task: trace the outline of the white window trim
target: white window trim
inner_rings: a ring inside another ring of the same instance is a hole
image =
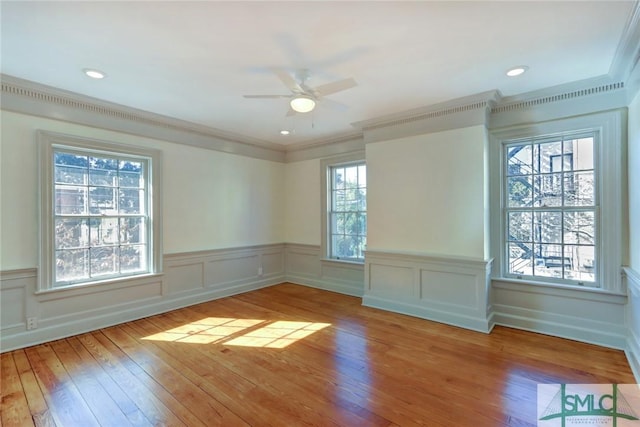
[[[134,146],[45,131],[37,131],[39,163],[40,202],[39,239],[40,243],[39,252],[38,293],[65,290],[103,284],[112,284],[127,281],[145,276],[158,274],[162,272],[162,252],[161,177],[162,155],[160,150]],[[102,154],[116,153],[126,156],[137,156],[149,158],[151,162],[149,173],[151,177],[148,190],[150,192],[149,215],[151,219],[149,271],[141,274],[124,276],[62,286],[54,286],[53,255],[54,250],[53,221],[54,198],[53,193],[54,168],[52,160],[54,150],[58,147],[85,150],[92,150]]]
[[[321,248],[322,260],[340,263],[359,265],[363,265],[365,260],[359,261],[351,259],[339,259],[331,257],[329,251],[329,206],[330,201],[329,189],[331,185],[330,180],[330,168],[336,166],[345,165],[360,162],[365,162],[365,151],[358,151],[356,152],[326,158],[321,160],[320,170],[321,176],[320,178],[321,182]]]
[[[547,122],[495,130],[490,131],[490,172],[491,176],[490,203],[492,213],[491,218],[491,251],[495,258],[495,267],[493,271],[493,278],[510,282],[562,287],[590,291],[598,290],[616,294],[624,294],[621,270],[623,256],[626,247],[625,232],[626,228],[623,206],[625,202],[624,193],[625,183],[624,140],[626,125],[626,108]],[[565,133],[573,133],[582,131],[596,131],[601,139],[595,148],[596,174],[598,182],[599,229],[597,254],[600,261],[600,268],[597,272],[595,286],[574,286],[562,281],[536,281],[525,278],[519,279],[506,274],[505,225],[503,182],[504,171],[503,152],[503,142],[513,140]]]

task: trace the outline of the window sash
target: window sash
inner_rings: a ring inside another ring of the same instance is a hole
[[[521,278],[585,286],[599,286],[598,275],[600,259],[598,191],[599,185],[596,153],[599,142],[597,132],[566,133],[542,138],[530,138],[503,142],[502,159],[504,171],[502,183],[503,204],[503,249],[502,274],[506,277]],[[591,154],[583,153],[592,159],[590,168],[576,167],[574,153],[566,149],[567,141],[592,139]],[[576,173],[591,174],[592,195],[590,200],[572,200],[579,205],[571,204],[570,196],[576,191],[575,181]],[[578,228],[570,230],[571,222],[566,219],[572,217],[594,218],[587,226],[591,232],[591,241],[581,241],[578,234],[589,235]],[[545,193],[538,184],[546,181],[552,183],[550,195],[559,189],[561,194],[554,194],[559,200],[549,200],[552,206],[536,202],[536,197],[541,198]],[[512,205],[513,190],[509,187],[515,183],[524,189],[522,193],[526,194],[527,184],[530,197],[523,198],[520,204]],[[547,143],[551,148],[554,143],[559,143],[559,152],[547,153],[546,165],[542,159],[542,146]],[[526,149],[525,156],[531,162],[514,161],[515,153]],[[512,218],[522,217],[521,228],[513,228]],[[549,221],[555,217],[559,219],[559,224],[543,224],[544,215],[549,217],[544,220]],[[555,238],[543,237],[542,230],[545,226],[551,235],[556,234]],[[576,233],[573,240],[568,238],[568,233]]]
[[[328,232],[327,240],[328,256],[333,259],[360,262],[364,262],[364,250],[366,243],[366,163],[361,161],[332,165],[328,167],[329,194],[327,224]],[[336,178],[341,169],[343,173],[343,182],[337,182]],[[346,180],[348,174],[352,176],[355,172],[355,182]],[[364,172],[365,176],[359,176]]]
[[[161,165],[162,154],[160,150],[86,138],[45,131],[37,131],[40,180],[40,247],[38,283],[38,293],[117,282],[118,279],[129,279],[162,272]],[[69,199],[72,209],[61,208],[56,196],[73,189],[75,200]],[[102,193],[93,202],[89,200],[92,194]],[[57,254],[63,262],[62,266],[57,263]]]
[[[60,287],[115,278],[132,276],[151,272],[151,233],[149,211],[150,199],[148,191],[150,160],[116,153],[102,153],[91,150],[54,148],[52,154],[53,175],[51,184],[53,197],[53,248],[51,255],[54,268],[52,287]],[[82,202],[75,207],[81,212],[64,212],[73,210],[60,205],[59,198],[65,198],[64,190],[68,191],[69,199],[80,198]],[[77,245],[61,244],[61,233],[83,235],[75,238]],[[106,191],[107,199],[112,198],[106,207],[100,207],[99,195],[92,199],[92,192]],[[75,161],[82,163],[86,158],[86,165],[59,163],[62,156],[76,156]],[[127,165],[137,165],[140,169],[138,174],[126,169]],[[126,235],[129,231],[136,236],[132,241]],[[128,193],[132,207],[125,206]],[[130,230],[126,229],[129,221],[132,226]],[[65,223],[71,224],[70,228],[65,228]],[[96,167],[101,164],[109,167]],[[73,179],[64,179],[65,175]]]

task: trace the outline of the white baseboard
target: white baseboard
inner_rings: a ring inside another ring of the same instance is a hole
[[[462,315],[462,314],[443,311],[427,307],[407,301],[401,301],[373,296],[365,295],[363,298],[363,305],[369,307],[417,317],[437,322],[459,327],[484,333],[488,333],[492,330],[493,325],[490,319],[483,320],[475,317]]]
[[[562,321],[554,320],[557,318],[545,312],[526,309],[509,307],[508,309],[499,305],[495,305],[494,320],[494,324],[543,334],[597,345],[617,349],[626,349],[626,341],[623,328],[618,326],[619,331],[612,333],[611,330],[612,325],[604,325],[600,328],[596,329],[585,328],[581,323],[582,319],[565,317]]]

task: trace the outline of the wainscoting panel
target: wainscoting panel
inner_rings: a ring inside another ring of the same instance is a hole
[[[7,351],[69,336],[223,297],[253,290],[280,283],[285,280],[284,266],[285,244],[275,244],[207,251],[165,255],[164,260],[165,273],[125,279],[76,288],[70,288],[41,292],[37,292],[37,269],[5,271],[0,276],[0,298],[2,302],[0,333],[0,351]],[[37,324],[34,329],[27,330],[27,318],[34,318]]]
[[[624,269],[625,273],[628,292],[627,319],[627,343],[626,354],[630,365],[636,379],[636,383],[640,383],[640,272],[628,267]]]
[[[367,251],[365,265],[365,294],[363,300],[363,305],[401,313],[488,333],[492,327],[489,298],[489,279],[492,261],[384,252],[378,251]]]
[[[26,329],[26,318],[28,317],[26,303],[26,294],[35,292],[36,269],[25,269],[2,272],[0,275],[0,300],[2,303],[2,309],[0,312],[0,331],[2,335],[20,332]]]
[[[169,293],[173,294],[187,291],[191,291],[195,289],[200,289],[204,287],[205,266],[204,261],[195,260],[185,264],[180,264],[180,262],[172,259],[164,264],[165,270],[165,278],[167,283],[171,283],[171,287]]]
[[[626,349],[625,307],[627,296],[592,290],[575,289],[515,282],[493,279],[492,286],[494,320],[497,324],[620,349]]]
[[[362,264],[324,259],[321,256],[321,247],[315,245],[295,244],[287,243],[285,247],[286,281],[290,282],[359,297],[363,296],[364,272]]]

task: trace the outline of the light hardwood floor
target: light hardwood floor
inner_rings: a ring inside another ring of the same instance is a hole
[[[331,426],[536,426],[536,392],[538,383],[634,383],[634,379],[623,352],[498,326],[488,335],[360,306],[361,299],[291,284],[284,284],[206,303],[58,341],[2,354],[2,425],[7,426],[125,426],[129,425],[206,426],[293,426],[304,425]]]

